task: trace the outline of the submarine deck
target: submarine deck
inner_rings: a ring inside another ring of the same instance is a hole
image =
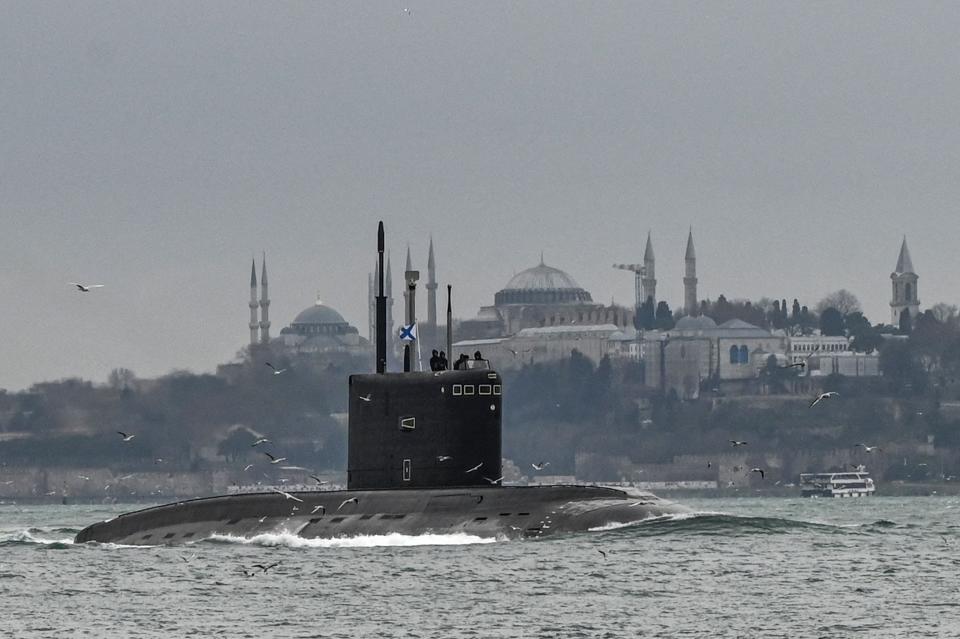
[[[83,529],[75,538],[78,543],[90,541],[136,545],[182,544],[218,535],[249,537],[267,533],[287,532],[307,538],[326,538],[397,533],[410,535],[464,533],[485,537],[536,538],[556,533],[585,531],[615,524],[626,524],[664,515],[689,511],[684,507],[648,494],[634,495],[611,487],[565,486],[505,486],[423,489],[394,489],[288,492],[269,492],[199,498],[133,511]]]

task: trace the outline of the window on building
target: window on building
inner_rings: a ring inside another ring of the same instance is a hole
[[[749,355],[748,350],[746,345],[741,345],[739,348],[739,364],[747,364],[749,361]]]
[[[729,363],[733,364],[737,364],[739,360],[738,347],[734,345],[730,347]]]

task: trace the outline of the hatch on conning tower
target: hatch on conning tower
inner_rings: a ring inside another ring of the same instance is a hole
[[[348,489],[358,489],[488,486],[501,477],[501,428],[502,382],[499,374],[487,368],[461,371],[423,372],[353,375],[349,379]]]

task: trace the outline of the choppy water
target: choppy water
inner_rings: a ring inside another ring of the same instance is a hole
[[[0,637],[818,637],[960,637],[960,498],[874,498],[855,500],[748,499],[686,500],[699,514],[647,522],[636,526],[537,541],[492,541],[460,536],[358,538],[328,542],[268,534],[252,541],[223,538],[174,547],[126,547],[72,544],[72,536],[83,526],[130,509],[123,506],[0,506]],[[264,573],[252,565],[279,563]]]

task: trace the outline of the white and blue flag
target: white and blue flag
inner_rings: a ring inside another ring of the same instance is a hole
[[[411,342],[416,340],[417,336],[416,323],[412,324],[403,326],[399,329],[399,336],[400,340],[405,341]]]

